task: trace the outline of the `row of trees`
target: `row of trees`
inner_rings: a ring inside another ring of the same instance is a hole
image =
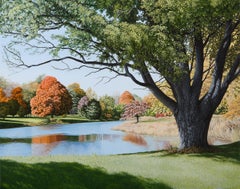
[[[0,117],[6,117],[8,114],[13,116],[18,115],[22,117],[26,115],[31,113],[33,115],[42,117],[50,115],[50,116],[68,114],[78,114],[83,117],[90,119],[119,119],[123,110],[123,106],[118,104],[114,98],[106,95],[101,97],[97,100],[97,96],[95,92],[91,89],[85,90],[81,89],[79,83],[74,83],[68,86],[67,88],[63,85],[54,77],[49,76],[45,77],[41,76],[34,81],[27,84],[22,85],[22,87],[16,87],[11,90],[6,94],[6,87],[12,85],[13,88],[16,84],[8,82],[2,78],[0,78],[0,85],[5,88],[0,88]]]
[[[22,117],[27,114],[30,113],[30,110],[27,102],[23,99],[22,88],[20,87],[16,87],[11,91],[11,95],[8,97],[4,91],[3,88],[0,88],[0,117],[5,117],[8,115],[10,115],[15,116],[16,114]]]
[[[77,82],[68,86],[67,88],[59,82],[56,78],[49,76],[45,77],[40,75],[35,81],[22,85],[22,87],[13,87],[17,85],[9,82],[0,77],[0,84],[5,88],[0,88],[0,117],[6,117],[7,115],[18,116],[22,117],[30,113],[37,116],[45,116],[50,115],[50,116],[66,114],[80,114],[78,115],[90,119],[98,119],[100,118],[108,120],[114,119],[115,120],[120,118],[125,119],[132,117],[138,117],[143,115],[160,117],[165,116],[172,115],[171,111],[152,94],[150,94],[141,99],[137,96],[135,96],[128,91],[123,92],[117,99],[107,95],[101,97],[97,100],[97,94],[91,89],[84,91]],[[234,117],[239,115],[240,109],[238,105],[240,102],[238,85],[233,85],[214,114],[224,114],[228,117]],[[13,89],[8,89],[12,85]]]

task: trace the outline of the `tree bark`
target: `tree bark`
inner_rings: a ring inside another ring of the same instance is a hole
[[[196,111],[193,111],[187,112],[183,110],[174,115],[176,116],[175,117],[178,127],[180,139],[180,149],[192,148],[196,147],[197,148],[207,148],[209,147],[208,140],[207,141],[209,127],[212,116],[211,112],[210,115],[206,116],[201,112],[194,110]]]

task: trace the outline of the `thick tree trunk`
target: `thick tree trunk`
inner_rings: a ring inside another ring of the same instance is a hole
[[[191,148],[195,148],[193,147],[200,148],[205,148],[209,147],[207,138],[208,136],[209,125],[211,120],[212,115],[207,116],[200,112],[187,112],[182,111],[175,115],[175,117],[178,127],[180,139],[180,149]]]

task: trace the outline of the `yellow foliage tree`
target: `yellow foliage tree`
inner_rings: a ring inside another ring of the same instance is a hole
[[[228,92],[227,93],[225,98],[227,102],[228,106],[228,111],[225,115],[225,117],[229,118],[233,118],[239,116],[240,114],[240,95],[240,79],[237,79],[236,82],[231,85]]]
[[[147,115],[154,116],[159,117],[157,116],[162,116],[171,115],[171,111],[162,103],[152,94],[150,92],[150,94],[146,96],[143,98],[143,102],[146,102],[149,106],[150,107],[147,111]]]
[[[239,116],[240,114],[240,106],[239,108],[240,102],[240,96],[238,96],[235,98],[229,103],[228,108],[229,111],[225,114],[225,117],[229,118],[233,118]]]

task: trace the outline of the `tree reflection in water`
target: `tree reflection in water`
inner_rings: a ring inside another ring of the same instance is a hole
[[[32,151],[34,155],[45,155],[49,154],[49,153],[52,149],[58,145],[58,143],[66,139],[67,138],[63,135],[61,134],[58,134],[54,135],[49,135],[34,137],[32,139],[32,145],[33,143]],[[40,148],[36,148],[35,149],[34,144],[40,144],[41,146]]]
[[[128,141],[138,145],[145,146],[147,146],[147,143],[142,136],[134,134],[128,134],[124,136],[123,139],[124,141]]]

